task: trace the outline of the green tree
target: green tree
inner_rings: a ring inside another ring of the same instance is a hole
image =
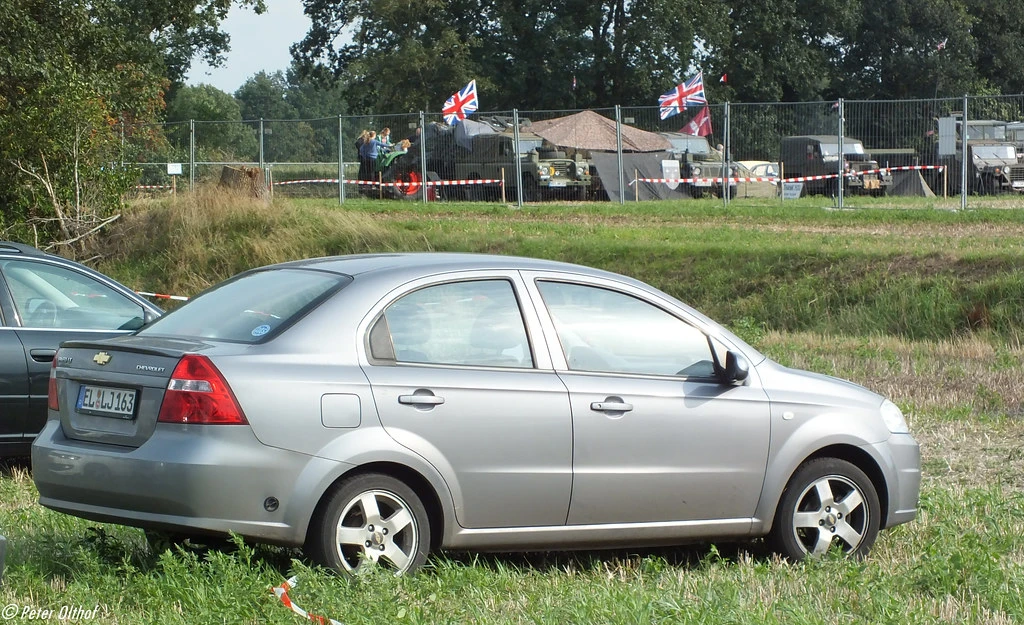
[[[261,71],[247,79],[233,95],[240,105],[242,119],[252,120],[261,119],[275,119],[279,120],[296,118],[297,112],[290,100],[289,86],[283,72],[278,71],[270,74]]]
[[[179,89],[167,105],[167,121],[171,123],[195,121],[195,141],[198,160],[215,162],[240,160],[257,161],[259,147],[256,127],[242,121],[240,104],[233,96],[211,85],[203,84],[196,86],[186,86]],[[174,134],[189,132],[189,126],[182,124],[174,128]]]
[[[148,145],[162,142],[150,122],[158,120],[171,79],[181,78],[195,54],[216,58],[227,46],[227,38],[219,33],[219,25],[230,5],[264,9],[263,0],[170,0],[159,3],[139,0],[9,0],[0,4],[0,207],[0,225],[8,230],[8,236],[37,241],[73,240],[115,214],[121,207],[123,192],[132,185],[135,172],[123,170],[122,138],[130,145],[140,132]]]
[[[313,23],[308,35],[291,49],[304,75],[330,74],[344,83],[349,104],[358,112],[401,112],[438,109],[447,97],[471,79],[476,79],[484,110],[569,108],[653,103],[666,87],[706,59],[697,53],[698,47],[722,49],[727,25],[725,3],[718,1],[686,0],[461,0],[425,0],[414,4],[401,0],[357,1],[303,0]],[[337,47],[334,42],[350,32],[351,42]]]

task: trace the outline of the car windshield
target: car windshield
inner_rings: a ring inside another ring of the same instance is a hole
[[[973,154],[975,158],[980,159],[1016,160],[1016,154],[1015,147],[1011,145],[983,145],[983,146],[973,146]]]
[[[543,141],[542,139],[519,139],[519,150],[520,154],[526,154],[533,150],[538,150],[542,147]]]
[[[843,153],[847,155],[859,155],[866,154],[862,143],[855,141],[847,141],[843,143]],[[838,144],[830,144],[822,143],[821,148],[822,154],[826,156],[833,156],[838,154],[839,148]]]
[[[249,343],[254,343],[271,338],[339,289],[351,282],[350,277],[322,271],[295,268],[279,269],[249,273],[228,281],[202,294],[181,308],[170,313],[140,331],[141,335],[191,337]]]
[[[967,140],[982,140],[986,139],[993,140],[1001,140],[1006,138],[1005,126],[1001,125],[982,125],[969,123],[967,127]]]
[[[705,139],[669,138],[674,150],[680,152],[688,151],[692,154],[710,154],[710,149],[709,145]]]

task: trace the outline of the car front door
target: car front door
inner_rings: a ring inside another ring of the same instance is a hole
[[[46,417],[49,373],[56,350],[63,341],[80,338],[91,339],[105,338],[128,332],[131,328],[141,326],[147,313],[141,305],[91,276],[68,267],[44,261],[17,259],[0,262],[0,267],[17,319],[17,326],[14,331],[23,347],[22,364],[27,370],[28,394],[22,432],[26,440],[34,439],[45,423]]]
[[[459,525],[468,528],[484,528],[565,525],[572,482],[571,452],[572,426],[567,390],[550,366],[546,348],[535,350],[532,334],[540,335],[533,306],[521,306],[521,280],[515,271],[503,275],[468,275],[438,283],[418,283],[395,296],[371,326],[367,343],[368,363],[364,366],[382,424],[391,437],[433,464],[449,484]]]
[[[696,521],[714,519],[744,520],[753,516],[762,487],[769,445],[769,405],[764,391],[754,386],[726,384],[716,377],[712,343],[702,330],[628,286],[536,275],[533,282],[547,311],[546,332],[555,334],[562,354],[551,353],[555,368],[569,390],[573,422],[573,485],[568,524]]]

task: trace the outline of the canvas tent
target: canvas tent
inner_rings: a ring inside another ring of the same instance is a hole
[[[590,151],[617,151],[616,122],[593,111],[583,111],[578,113],[564,117],[533,122],[529,129],[549,142],[559,147]],[[622,147],[624,152],[652,152],[665,151],[671,148],[669,141],[657,133],[649,132],[623,124],[622,129]]]
[[[886,194],[893,196],[935,197],[935,194],[929,186],[920,171],[892,171],[893,179],[893,183]]]

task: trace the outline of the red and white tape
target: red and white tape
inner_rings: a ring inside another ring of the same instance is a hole
[[[327,617],[310,613],[304,610],[293,602],[288,595],[288,591],[297,586],[297,577],[293,576],[278,586],[273,587],[271,590],[286,607],[296,614],[315,623],[322,625],[343,625],[341,622]]]
[[[190,298],[186,296],[173,295],[154,293],[150,292],[136,291],[137,294],[145,296],[150,297],[161,299],[166,299],[178,301],[189,301]]]
[[[274,182],[273,185],[278,186],[303,184],[316,184],[320,183],[331,184],[337,184],[339,179],[331,179],[312,179],[294,180]]]
[[[153,190],[170,189],[173,187],[170,185],[138,185],[134,188],[141,190]]]
[[[383,182],[363,180],[343,180],[345,184],[363,185],[389,187],[420,186],[420,185],[431,186],[450,186],[469,185],[492,184],[503,184],[502,179],[473,179],[469,180],[442,180],[422,182],[404,182],[400,181],[390,182]],[[308,179],[306,180],[280,181],[272,183],[276,186],[303,184],[314,184],[318,183],[331,184],[336,184],[340,181],[337,179]]]
[[[769,177],[689,178],[638,178],[628,184],[632,185],[636,182],[665,183],[686,183],[695,184],[701,182],[707,183],[740,182],[768,182],[772,183],[787,182],[801,182],[834,179],[839,177],[838,173],[821,175],[785,178]],[[919,166],[897,166],[845,173],[846,177],[853,178],[867,174],[881,173],[883,174],[894,171],[939,170],[944,170],[946,166],[938,165]]]
[[[645,182],[666,183],[688,183],[709,182],[721,183],[725,180],[732,182],[765,182],[776,183],[779,179],[775,177],[738,177],[722,178],[684,178],[680,179],[660,178],[639,178],[635,181]]]
[[[445,180],[429,181],[425,183],[428,186],[450,186],[469,185],[492,184],[503,184],[503,180],[499,179],[473,179],[471,180]]]

